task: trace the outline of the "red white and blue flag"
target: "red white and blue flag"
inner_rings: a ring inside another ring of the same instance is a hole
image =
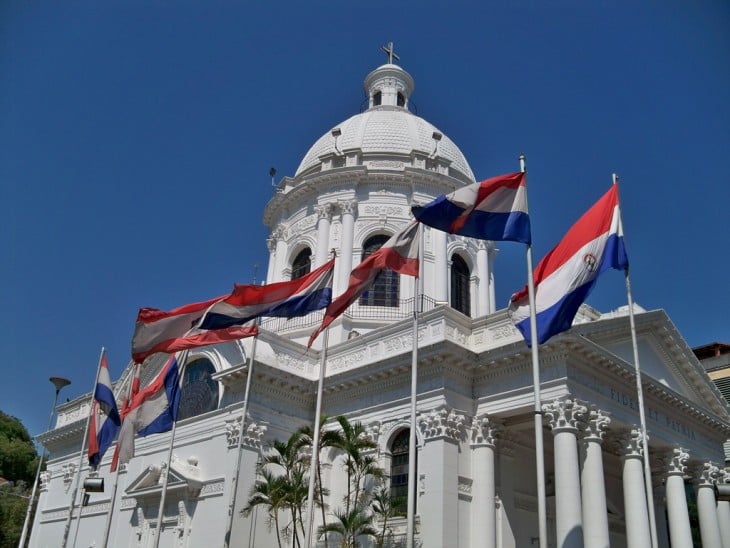
[[[308,343],[309,348],[318,335],[338,317],[371,286],[379,273],[386,268],[401,274],[419,277],[419,251],[418,222],[414,221],[384,243],[382,247],[367,258],[352,270],[347,290],[333,301],[327,308],[321,326],[311,334]]]
[[[328,306],[332,299],[332,285],[334,266],[334,258],[319,268],[297,279],[265,285],[251,285],[236,284],[231,295],[213,304],[205,314],[199,325],[200,329],[215,330],[226,329],[264,316],[290,318],[305,315],[313,311],[322,309]]]
[[[119,430],[121,421],[114,396],[105,352],[102,356],[97,383],[93,394],[92,413],[90,424],[88,446],[88,456],[89,464],[94,470],[98,467],[107,449],[113,442]]]
[[[198,327],[207,310],[226,297],[219,297],[206,301],[183,306],[168,312],[159,309],[145,308],[140,309],[138,315],[132,340],[132,358],[137,363],[141,363],[145,358],[154,353],[161,352],[172,353],[183,350],[258,335],[258,329],[256,325],[238,325],[223,329],[210,330]]]
[[[541,260],[534,271],[537,324],[537,343],[542,344],[554,335],[569,329],[578,309],[590,293],[601,273],[610,268],[622,270],[628,269],[628,260],[625,248],[621,224],[617,185],[613,185],[611,189],[581,217],[566,234],[560,243]],[[533,339],[529,322],[529,310],[528,291],[526,287],[511,297],[509,308],[510,316],[517,329],[521,331],[528,345],[532,344]]]
[[[447,195],[443,195],[426,205],[412,207],[414,217],[424,224],[445,232],[479,239],[497,241],[517,241],[527,244],[531,243],[531,231],[527,205],[525,173],[518,172],[495,177],[463,187]]]
[[[130,404],[123,412],[123,420],[113,461],[110,471],[115,471],[118,464],[126,464],[134,455],[134,441],[135,435],[145,436],[150,434],[170,431],[176,419],[180,396],[180,378],[177,357],[172,355],[162,370],[152,382],[133,396]]]

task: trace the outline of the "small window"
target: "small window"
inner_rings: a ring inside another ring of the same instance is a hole
[[[213,364],[207,359],[199,359],[185,365],[183,382],[181,388],[177,419],[181,420],[214,410],[218,407],[218,383],[210,377],[215,371]]]
[[[468,266],[464,260],[458,255],[453,255],[451,263],[451,307],[467,316],[470,316],[471,307],[470,300],[470,274]]]
[[[403,429],[393,440],[391,446],[390,489],[390,494],[392,499],[399,498],[397,507],[399,511],[405,512],[407,508],[407,502],[409,483],[408,470],[409,472],[409,461],[410,429]]]
[[[291,279],[294,280],[299,278],[311,272],[311,257],[312,253],[310,249],[306,248],[297,254],[292,265]]]
[[[399,275],[395,272],[386,268],[381,271],[376,277],[372,285],[362,296],[359,303],[366,306],[399,307]],[[363,261],[381,247],[391,237],[384,235],[378,235],[370,238],[366,241],[363,249],[362,258]]]
[[[400,92],[398,92],[397,97],[397,106],[404,107],[405,105],[405,96]]]
[[[373,96],[373,106],[377,106],[381,105],[382,101],[382,94],[379,90]]]

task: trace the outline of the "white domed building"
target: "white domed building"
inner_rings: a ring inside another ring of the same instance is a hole
[[[372,442],[365,454],[387,475],[383,485],[395,496],[415,490],[415,543],[425,547],[537,547],[539,535],[532,369],[529,348],[494,301],[494,244],[423,228],[422,290],[410,278],[387,272],[330,328],[322,412],[364,425],[360,438]],[[218,545],[267,547],[305,545],[301,537],[291,537],[291,510],[260,505],[242,514],[274,440],[285,441],[300,427],[313,425],[323,337],[307,353],[306,340],[323,317],[321,312],[290,320],[264,319],[259,337],[195,349],[188,353],[161,528],[157,519],[171,433],[136,439],[136,456],[119,472],[116,492],[108,451],[98,472],[106,487],[68,514],[90,395],[59,405],[56,426],[38,439],[50,452],[29,546],[62,546],[102,546],[109,526],[109,546],[197,547]],[[628,315],[623,311],[604,314],[584,306],[574,327],[540,347],[548,546],[648,546],[654,520],[659,546],[692,546],[685,483],[694,485],[704,545],[730,547],[730,530],[730,505],[715,500],[713,485],[725,481],[723,443],[730,435],[730,415],[724,400],[663,310],[637,313],[654,500],[647,506],[638,428],[639,418]],[[282,179],[262,216],[270,231],[267,283],[300,277],[336,255],[334,295],[344,292],[351,270],[411,220],[410,208],[476,180],[466,159],[445,133],[408,109],[415,82],[403,68],[391,63],[376,68],[365,79],[368,108],[325,132],[306,153],[294,177]],[[349,492],[342,450],[328,449],[322,452],[322,484],[327,490],[324,520],[333,523]],[[423,291],[423,310],[418,319],[417,450],[415,478],[408,474],[414,300]],[[405,546],[406,520],[401,515],[384,521],[374,513],[372,522],[386,546]],[[142,384],[149,383],[163,365],[165,356],[153,356],[142,365]],[[131,365],[115,384],[115,395],[121,403],[132,379]],[[252,373],[246,425],[241,434],[241,413],[249,369]],[[361,546],[376,546],[380,536],[358,536]],[[326,544],[337,547],[342,536],[332,531]],[[375,483],[371,476],[359,484],[366,491]],[[315,508],[315,525],[322,524],[322,509]],[[330,420],[325,429],[336,431],[339,424]],[[86,479],[90,471],[83,465],[79,478]]]

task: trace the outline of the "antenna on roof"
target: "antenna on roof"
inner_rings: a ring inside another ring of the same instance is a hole
[[[269,171],[269,175],[271,178],[271,186],[273,187],[277,186],[276,185],[274,178],[276,174],[277,171],[275,167],[272,166]]]

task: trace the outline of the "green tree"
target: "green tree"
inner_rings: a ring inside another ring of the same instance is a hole
[[[341,446],[343,442],[343,438],[340,432],[336,430],[325,430],[325,425],[329,418],[327,415],[322,415],[320,419],[320,430],[318,442],[318,453],[317,467],[315,471],[317,480],[317,486],[319,494],[318,500],[321,511],[322,523],[326,523],[326,506],[324,497],[328,494],[324,488],[322,482],[322,478],[321,453],[324,448],[337,447]],[[313,441],[313,429],[307,425],[299,429],[302,436],[302,448],[309,448],[310,452]],[[325,548],[329,547],[326,534],[324,540]]]
[[[39,458],[30,436],[25,428],[19,420],[0,411],[0,477],[8,482],[0,487],[0,548],[17,546],[19,541],[25,516],[30,499],[30,494]]]
[[[392,497],[390,493],[390,488],[385,482],[381,482],[378,488],[374,491],[371,506],[375,516],[382,522],[382,528],[379,534],[376,538],[376,544],[378,548],[382,548],[385,544],[386,535],[388,531],[387,526],[389,520],[403,515],[402,507],[404,503],[403,497]]]
[[[357,539],[361,536],[376,536],[377,532],[372,525],[373,517],[366,507],[355,505],[349,511],[338,510],[334,512],[335,520],[325,525],[321,530],[325,533],[330,532],[338,534],[342,537],[340,544],[340,548],[356,548],[360,545]]]

